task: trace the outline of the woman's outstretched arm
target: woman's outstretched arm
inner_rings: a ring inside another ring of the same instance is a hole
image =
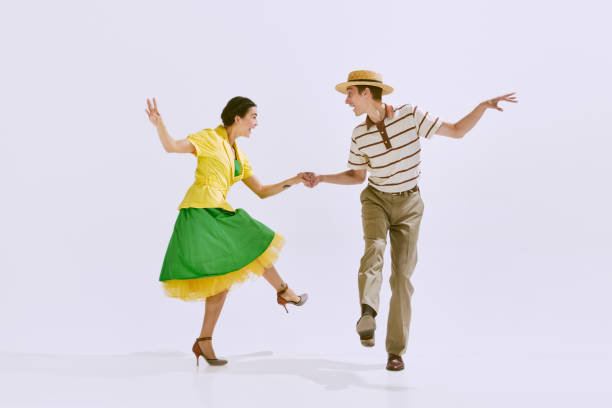
[[[145,109],[150,121],[156,128],[161,142],[165,150],[170,153],[191,153],[195,152],[195,148],[191,142],[186,139],[178,140],[173,139],[169,134],[158,110],[155,98],[153,98],[153,102],[152,104],[148,98],[147,103],[148,109]]]
[[[294,185],[305,181],[304,177],[304,173],[300,173],[293,177],[276,184],[270,185],[262,185],[255,175],[246,178],[242,180],[248,187],[251,190],[261,198],[266,198],[277,194],[285,190]]]

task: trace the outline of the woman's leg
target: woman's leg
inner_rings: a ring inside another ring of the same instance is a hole
[[[274,287],[276,291],[280,290],[283,283],[282,279],[276,270],[274,266],[265,269],[265,271],[263,275],[266,280]],[[296,302],[300,300],[299,296],[296,295],[289,287],[286,292],[281,295],[284,298],[289,301],[296,301]]]
[[[216,295],[207,298],[205,303],[205,312],[200,337],[212,337],[214,329],[225,301],[228,292],[227,290]],[[214,359],[216,358],[211,341],[199,341],[199,346],[206,357]]]

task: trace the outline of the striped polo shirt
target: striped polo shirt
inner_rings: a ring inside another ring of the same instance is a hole
[[[421,149],[420,138],[431,139],[443,122],[427,112],[423,112],[408,104],[396,109],[389,105],[385,105],[386,117],[380,122],[374,123],[366,115],[366,122],[355,127],[352,136],[348,163],[348,167],[356,170],[367,169],[369,173],[368,181],[371,186],[381,191],[390,193],[405,191],[411,189],[417,185],[420,173],[420,155]]]

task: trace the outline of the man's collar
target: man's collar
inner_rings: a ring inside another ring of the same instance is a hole
[[[385,118],[392,118],[394,115],[394,109],[391,105],[385,104]],[[368,130],[371,126],[376,126],[376,123],[372,121],[368,115],[366,113],[366,126]],[[384,119],[380,122],[384,122]]]

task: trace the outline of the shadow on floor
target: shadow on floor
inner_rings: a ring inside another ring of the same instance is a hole
[[[122,355],[75,355],[25,354],[0,352],[0,371],[16,373],[87,378],[103,378],[114,379],[144,376],[156,376],[176,373],[195,374],[203,378],[210,376],[288,376],[296,376],[321,386],[328,390],[340,390],[352,387],[393,391],[406,391],[412,388],[392,385],[376,385],[367,382],[359,373],[384,370],[383,364],[361,364],[318,358],[275,358],[270,350],[228,357],[229,365],[222,367],[210,367],[200,358],[200,369],[196,368],[193,356],[177,352],[163,352],[137,353]],[[402,373],[392,373],[397,376]]]

